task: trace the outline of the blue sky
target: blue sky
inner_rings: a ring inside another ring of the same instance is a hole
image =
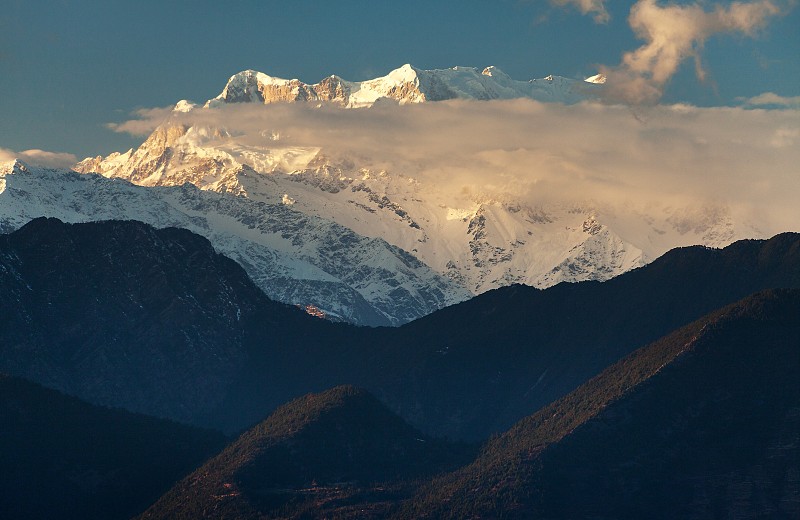
[[[580,78],[596,73],[599,66],[617,67],[625,53],[643,46],[627,19],[634,1],[605,1],[609,21],[596,24],[597,12],[580,13],[580,4],[603,4],[598,0],[566,0],[561,8],[547,1],[485,0],[379,2],[342,0],[338,2],[244,1],[240,2],[5,0],[0,17],[0,149],[20,151],[34,149],[68,153],[79,157],[123,151],[142,140],[107,129],[106,123],[124,121],[137,108],[167,106],[183,98],[203,101],[218,94],[229,76],[248,67],[277,76],[314,82],[333,73],[354,81],[379,76],[407,62],[421,68],[496,65],[518,80],[554,74]],[[710,34],[699,51],[706,81],[698,81],[693,59],[683,60],[664,87],[660,103],[684,102],[701,106],[734,105],[768,91],[787,98],[800,96],[800,9],[775,0],[782,10],[750,34],[734,30]],[[704,11],[713,11],[715,2],[701,2]]]

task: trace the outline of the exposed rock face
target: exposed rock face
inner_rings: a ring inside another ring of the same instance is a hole
[[[321,80],[318,84],[315,85],[314,91],[319,99],[327,101],[336,101],[346,103],[349,98],[351,91],[350,87],[347,82],[334,75]]]

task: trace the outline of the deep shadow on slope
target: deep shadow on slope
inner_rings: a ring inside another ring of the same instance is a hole
[[[239,265],[214,251],[209,241],[188,231],[174,228],[158,229],[136,221],[118,221],[66,224],[56,219],[39,218],[11,234],[0,236],[0,359],[0,369],[71,394],[91,402],[199,424],[207,420],[209,411],[222,401],[230,385],[252,358],[254,349],[279,343],[284,349],[287,334],[314,320],[297,309],[271,301],[253,284]],[[251,329],[284,331],[253,345],[247,333]],[[327,325],[318,320],[313,325],[322,329]]]
[[[224,446],[225,439],[218,433],[119,410],[95,406],[24,380],[0,374],[0,513],[0,517],[11,519],[127,519],[143,510],[178,480]]]
[[[368,389],[402,417],[428,434],[465,439],[483,439],[574,389],[631,351],[713,310],[763,288],[800,287],[800,234],[781,234],[767,241],[740,241],[720,251],[696,247],[675,250],[643,268],[603,283],[564,284],[542,291],[522,286],[499,289],[399,328],[367,329],[322,321],[266,298],[236,263],[214,252],[208,240],[181,229],[155,229],[142,223],[114,221],[71,225],[52,219],[37,219],[14,233],[0,237],[0,309],[0,368],[99,404],[111,405],[236,432],[253,424],[293,397],[349,383]]]
[[[570,394],[521,421],[503,435],[491,441],[473,464],[433,482],[398,516],[405,518],[716,518],[741,517],[796,518],[800,513],[800,347],[800,290],[763,292],[708,316],[628,356]]]
[[[412,424],[433,435],[476,440],[510,427],[513,423],[572,390],[630,352],[714,310],[762,289],[800,287],[800,234],[785,233],[766,241],[757,240],[741,241],[719,251],[698,246],[673,250],[649,265],[606,282],[564,283],[546,290],[517,286],[494,290],[463,303],[442,310],[397,329],[374,329],[330,328],[323,337],[309,329],[295,331],[299,335],[290,350],[271,353],[249,367],[251,374],[241,380],[241,387],[220,410],[254,421],[279,403],[266,399],[259,404],[259,396],[273,398],[280,387],[290,396],[349,382],[367,388]]]

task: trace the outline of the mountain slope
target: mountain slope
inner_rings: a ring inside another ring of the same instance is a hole
[[[480,439],[511,426],[515,421],[568,393],[632,351],[708,313],[762,289],[774,288],[800,288],[800,235],[787,233],[765,241],[741,241],[720,250],[697,247],[678,249],[644,267],[605,282],[563,284],[544,290],[521,286],[498,289],[437,312],[394,330],[364,331],[364,337],[344,339],[331,356],[323,347],[305,347],[297,359],[314,359],[321,365],[318,369],[287,360],[283,366],[303,366],[303,370],[282,371],[284,378],[309,385],[322,380],[328,386],[348,381],[371,390],[401,416],[430,434],[457,438]],[[266,393],[256,385],[225,406],[236,408],[253,402],[251,396]]]
[[[183,230],[157,230],[135,221],[73,225],[42,219],[0,239],[0,289],[6,296],[0,303],[0,369],[79,396],[87,400],[232,431],[247,427],[293,397],[343,384],[355,384],[371,391],[404,419],[429,434],[479,440],[569,392],[633,350],[704,314],[758,290],[775,287],[800,287],[800,235],[780,234],[769,241],[741,241],[723,250],[696,248],[677,250],[643,268],[603,283],[562,284],[546,290],[517,286],[496,290],[398,328],[360,328],[318,320],[297,310],[268,300],[250,281],[239,266],[215,253],[207,240]]]
[[[472,465],[433,482],[400,517],[435,518],[617,518],[797,517],[800,488],[798,459],[800,408],[800,291],[762,292],[702,319],[630,355],[572,393],[522,421],[500,437],[490,442]]]
[[[21,379],[0,374],[0,474],[0,516],[5,518],[48,519],[83,519],[87,518],[126,519],[142,511],[181,477],[223,446],[224,440],[221,434],[126,412],[122,410],[97,407]]]
[[[291,206],[278,202],[270,204],[228,194],[201,191],[189,185],[151,190],[95,175],[78,175],[73,172],[35,168],[16,162],[0,168],[0,231],[11,231],[40,216],[55,217],[68,222],[114,219],[135,219],[160,227],[182,227],[207,237],[217,249],[240,263],[259,287],[273,299],[302,306],[313,305],[323,310],[332,318],[367,325],[397,325],[469,297],[469,293],[448,279],[435,273],[408,253],[379,239],[369,239],[331,222],[293,210]]]
[[[343,385],[318,394],[309,394],[282,406],[269,417],[243,434],[223,451],[180,482],[142,515],[142,519],[258,518],[269,517],[295,518],[313,516],[351,516],[380,518],[388,512],[397,498],[409,493],[407,480],[420,478],[455,466],[468,458],[468,450],[425,437],[406,424],[365,391]]]
[[[464,460],[465,451],[427,441],[386,411],[374,398],[349,386],[313,394],[286,404],[160,498],[141,518],[443,518],[662,518],[755,517],[792,518],[797,516],[800,487],[798,459],[800,407],[800,290],[773,290],[759,293],[706,316],[629,355],[565,397],[522,420],[505,433],[489,441],[472,463],[427,481],[419,479]]]
[[[40,217],[13,234],[0,236],[0,313],[4,317],[0,324],[0,369],[97,403],[195,423],[210,409],[222,402],[231,380],[244,368],[256,347],[248,342],[248,328],[256,325],[262,330],[289,329],[312,319],[299,310],[268,300],[235,262],[214,252],[208,241],[185,230],[170,228],[158,230],[138,222],[106,222],[71,225]],[[278,336],[263,345],[286,341]]]

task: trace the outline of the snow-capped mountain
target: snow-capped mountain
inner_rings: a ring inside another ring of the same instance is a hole
[[[515,283],[546,287],[563,281],[604,280],[647,263],[672,248],[692,244],[722,247],[737,239],[763,236],[754,222],[734,214],[724,203],[704,203],[694,206],[617,204],[613,205],[578,199],[534,205],[512,194],[492,190],[454,193],[452,187],[436,178],[416,176],[414,169],[389,171],[374,166],[367,158],[351,157],[318,147],[286,146],[278,136],[253,140],[218,127],[187,124],[180,118],[187,113],[204,114],[232,103],[257,104],[285,101],[330,101],[355,109],[387,97],[407,104],[454,98],[479,99],[520,98],[566,102],[582,100],[592,88],[601,88],[605,78],[598,76],[582,81],[553,77],[525,82],[515,81],[492,66],[483,70],[459,67],[425,72],[406,65],[379,79],[348,83],[334,76],[312,85],[295,80],[281,80],[251,70],[236,74],[228,82],[220,95],[199,106],[181,100],[168,118],[135,150],[87,159],[74,166],[81,173],[95,172],[148,187],[193,185],[205,191],[213,191],[240,198],[255,207],[291,209],[292,214],[330,221],[361,236],[387,241],[450,281],[437,304],[464,298],[466,293],[453,290],[454,285],[472,294]],[[340,310],[339,303],[320,302],[321,307]],[[317,246],[315,242],[302,247],[305,252]],[[394,324],[405,320],[395,316]],[[393,299],[385,292],[380,298]]]
[[[480,100],[526,98],[551,102],[574,102],[584,99],[595,90],[597,81],[580,81],[552,75],[545,78],[526,81],[514,80],[493,65],[482,70],[470,67],[455,67],[448,69],[422,70],[406,64],[385,76],[361,82],[347,81],[335,75],[330,76],[314,84],[308,84],[296,79],[286,80],[251,70],[243,71],[232,76],[221,93],[206,103],[206,108],[228,103],[251,102],[268,104],[276,102],[299,101],[319,101],[334,102],[350,107],[359,107],[371,105],[382,98],[395,100],[402,104],[453,99],[476,99]]]
[[[257,285],[275,300],[304,306],[313,305],[332,317],[366,325],[397,325],[468,298],[470,293],[449,279],[433,271],[413,256],[379,238],[367,238],[331,221],[303,213],[280,201],[271,203],[233,195],[200,190],[190,184],[170,187],[148,188],[96,175],[82,175],[71,171],[34,168],[17,161],[0,166],[0,232],[7,232],[18,228],[37,216],[56,217],[67,222],[114,219],[143,221],[157,227],[179,227],[191,230],[208,238],[217,250],[239,262]],[[252,171],[241,171],[240,176],[254,175]]]

